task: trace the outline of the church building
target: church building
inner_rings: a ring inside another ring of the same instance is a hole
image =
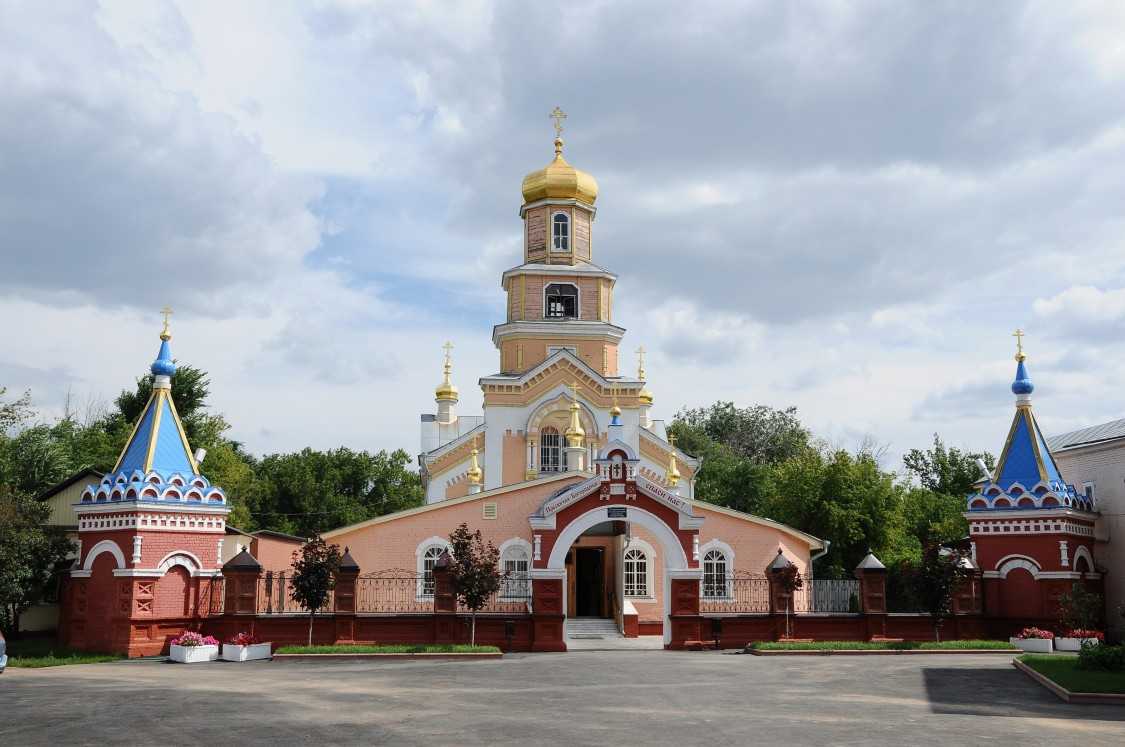
[[[553,159],[548,165],[527,175],[522,182],[523,262],[501,274],[507,314],[491,335],[498,354],[498,370],[478,378],[484,399],[482,414],[460,414],[450,344],[445,345],[444,376],[435,391],[435,411],[422,414],[419,464],[425,487],[425,506],[326,532],[326,540],[347,547],[362,570],[401,568],[427,578],[448,546],[448,534],[463,521],[498,546],[507,580],[501,593],[516,598],[533,585],[537,613],[554,604],[565,619],[565,632],[574,633],[576,618],[630,635],[669,635],[674,597],[694,597],[719,609],[730,596],[730,580],[741,574],[761,577],[779,552],[807,575],[813,558],[827,551],[827,542],[776,522],[693,499],[700,462],[677,449],[662,420],[653,418],[654,396],[647,384],[642,348],[634,376],[622,371],[624,329],[613,322],[615,274],[595,262],[594,227],[598,186],[593,176],[570,165],[564,157],[558,109]],[[419,596],[432,594],[431,585],[423,584]]]

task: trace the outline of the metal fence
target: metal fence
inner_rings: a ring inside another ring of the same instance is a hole
[[[434,609],[433,585],[432,578],[414,572],[396,569],[358,576],[356,583],[356,612],[367,614],[391,614],[432,613]]]
[[[843,613],[860,611],[860,590],[859,581],[854,579],[815,579],[810,581],[806,580],[802,588],[796,591],[793,596],[793,611],[812,613]]]
[[[511,576],[502,578],[500,589],[492,594],[477,614],[500,614],[509,615],[530,613],[532,597],[532,579],[522,576]],[[468,614],[470,610],[459,603],[457,607],[458,613]]]
[[[308,608],[300,604],[293,599],[292,577],[284,572],[275,573],[268,570],[258,582],[257,607],[257,614],[309,614]],[[320,612],[331,612],[334,607],[333,593],[329,592],[328,598]]]
[[[762,576],[737,576],[731,577],[705,577],[700,583],[700,612],[710,614],[768,613],[770,608],[769,597],[769,580]]]
[[[222,615],[224,611],[225,591],[225,578],[218,576],[210,579],[201,589],[199,603],[199,614],[204,617]]]

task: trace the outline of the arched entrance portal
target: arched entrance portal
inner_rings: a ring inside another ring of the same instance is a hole
[[[664,510],[657,514],[658,506],[641,507],[650,500],[645,495],[633,500],[609,503],[598,501],[594,507],[575,513],[557,533],[543,568],[533,575],[542,579],[558,579],[561,583],[559,603],[564,620],[578,618],[601,618],[615,621],[619,629],[624,624],[626,571],[626,552],[641,550],[647,541],[631,539],[641,527],[646,537],[654,540],[644,561],[660,569],[641,580],[638,576],[639,551],[630,554],[632,585],[660,583],[658,588],[644,589],[659,610],[664,644],[669,646],[674,641],[673,602],[686,596],[673,590],[677,581],[695,592],[694,614],[698,613],[698,582],[701,572],[691,552],[695,530],[673,530],[668,521],[677,514]],[[690,601],[687,610],[678,610],[692,613]]]

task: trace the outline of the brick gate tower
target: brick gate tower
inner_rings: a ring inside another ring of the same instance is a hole
[[[152,393],[113,469],[96,485],[87,486],[75,508],[79,521],[78,558],[67,585],[61,633],[64,642],[78,649],[124,653],[133,656],[158,654],[166,649],[168,639],[197,624],[220,594],[220,587],[211,583],[221,575],[222,546],[229,509],[224,491],[208,482],[198,467],[204,452],[192,453],[173,400],[171,382],[176,370],[169,344],[171,337],[166,316],[158,356],[152,365]]]

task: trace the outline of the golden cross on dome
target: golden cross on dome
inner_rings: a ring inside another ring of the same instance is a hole
[[[675,448],[675,444],[676,438],[674,432],[668,432],[668,441],[671,447]]]
[[[578,393],[580,386],[576,380],[567,386],[571,389],[572,397],[573,399],[577,400]]]
[[[1023,351],[1022,344],[1022,339],[1025,335],[1025,332],[1021,329],[1017,328],[1012,335],[1017,338],[1017,348],[1016,361],[1022,361],[1026,357]]]
[[[644,347],[640,346],[636,351],[638,359],[638,376],[641,380],[645,380],[645,375],[644,360],[646,351]]]
[[[165,306],[161,311],[163,318],[163,328],[161,334],[161,338],[164,339],[170,338],[169,325],[169,319],[172,314],[173,316],[173,311],[169,306]]]
[[[567,115],[562,111],[560,107],[556,106],[549,116],[554,120],[554,127],[556,131],[556,136],[557,138],[561,137],[561,133],[563,130],[562,121],[566,119]]]
[[[454,346],[450,341],[446,341],[442,347],[445,351],[445,358],[448,362],[451,358],[451,352]]]

